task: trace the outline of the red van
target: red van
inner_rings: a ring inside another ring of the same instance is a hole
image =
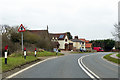
[[[104,50],[100,47],[93,47],[93,50],[96,50],[98,52],[104,52]]]

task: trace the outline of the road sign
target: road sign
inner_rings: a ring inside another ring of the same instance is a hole
[[[25,32],[26,31],[23,25],[21,24],[18,30],[18,32],[21,32],[21,36],[22,48],[22,52],[23,50],[23,32]]]
[[[21,24],[18,30],[18,32],[25,32],[26,31],[23,25]]]

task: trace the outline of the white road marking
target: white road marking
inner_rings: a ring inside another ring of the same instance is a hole
[[[24,71],[29,69],[39,64],[51,59],[57,58],[59,57],[51,57],[53,58],[49,58],[39,62],[32,65],[28,67],[17,72],[5,78],[11,78],[23,72]]]
[[[92,78],[93,80],[96,80],[95,77],[98,79],[100,79],[100,77],[95,74],[94,72],[92,72],[90,69],[88,69],[88,67],[85,66],[82,61],[83,60],[83,58],[87,57],[87,56],[90,56],[90,55],[85,55],[85,56],[83,56],[78,59],[78,63],[80,67],[86,72],[86,73],[90,78]],[[92,55],[95,55],[95,54],[92,54]],[[82,66],[82,65],[84,65]],[[95,75],[93,76],[93,75]],[[96,76],[94,77],[94,76]],[[81,62],[81,63],[80,63]],[[84,68],[85,67],[85,68]],[[88,71],[89,71],[89,72]],[[92,75],[91,75],[92,74]]]

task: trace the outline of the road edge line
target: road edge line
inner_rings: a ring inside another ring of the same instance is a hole
[[[110,61],[108,61],[108,60],[103,58],[105,55],[101,57],[101,59],[109,63],[118,67],[120,65],[116,65],[118,64]]]
[[[79,66],[86,72],[87,75],[93,79],[96,80],[95,77],[97,78],[100,79],[100,77],[98,76],[87,67],[83,63],[82,60],[84,58],[91,55],[85,55],[85,56],[83,56],[78,59],[78,64],[79,64]],[[80,64],[80,60],[82,64]],[[91,76],[94,75],[95,77]],[[95,54],[92,54],[92,55],[95,55]],[[89,70],[87,71],[87,70]],[[91,74],[93,74],[91,75]],[[83,66],[82,66],[83,65]],[[85,67],[85,68],[84,67]],[[85,69],[86,68],[86,69]],[[88,72],[89,71],[89,72]]]
[[[48,60],[54,59],[59,57],[51,57],[53,58],[49,58],[42,61],[36,63],[32,65],[21,70],[5,78],[11,78],[27,70],[35,66]]]

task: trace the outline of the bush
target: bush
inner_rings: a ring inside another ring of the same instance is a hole
[[[8,46],[8,55],[9,55],[15,52],[21,51],[21,33],[18,32],[18,27],[17,26],[15,27],[11,27],[7,25],[2,25],[3,29],[4,29],[2,35],[2,53],[4,57],[4,50],[5,52],[4,48],[7,44]],[[32,33],[28,31],[27,31],[23,33],[24,35],[23,34],[24,40],[24,46],[27,50],[28,51],[32,52],[36,49],[34,48],[39,48],[37,49],[41,48],[45,50],[49,50],[48,51],[52,50],[52,45],[48,35],[47,39],[45,36],[44,36]]]

